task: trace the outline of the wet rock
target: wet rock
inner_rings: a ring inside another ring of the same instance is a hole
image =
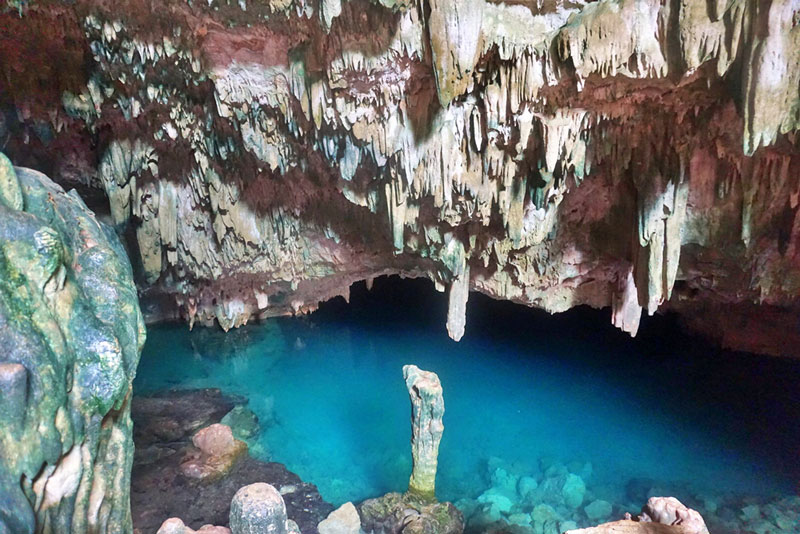
[[[261,431],[258,418],[254,412],[245,406],[238,405],[223,417],[221,423],[230,427],[236,439],[246,440],[255,436]]]
[[[450,503],[439,503],[419,498],[411,494],[390,493],[379,498],[366,500],[358,506],[359,513],[364,532],[378,534],[413,534],[417,533],[434,534],[461,534],[464,530],[463,516],[459,510]]]
[[[244,455],[235,463],[227,474],[217,480],[208,480],[201,484],[189,483],[180,470],[182,460],[188,455],[200,452],[191,441],[192,433],[200,426],[208,426],[218,422],[237,403],[242,404],[245,400],[224,395],[218,390],[191,390],[183,392],[177,391],[154,395],[145,403],[150,409],[139,409],[136,414],[136,425],[151,426],[150,418],[162,418],[169,412],[181,429],[182,437],[177,441],[151,443],[142,449],[137,442],[137,450],[159,451],[157,457],[147,457],[144,453],[137,455],[134,462],[131,490],[131,505],[134,527],[143,533],[155,532],[166,517],[180,517],[190,528],[197,529],[204,525],[228,525],[232,497],[241,487],[258,482],[265,482],[281,489],[288,517],[297,523],[303,534],[315,534],[319,523],[333,510],[333,506],[323,501],[314,485],[305,483],[279,463],[265,463]],[[151,441],[155,435],[148,433],[142,436]]]
[[[241,488],[235,495],[231,503],[230,518],[230,527],[233,534],[290,534],[298,529],[295,525],[290,525],[287,517],[286,508],[281,494],[271,485],[264,483],[256,483]]]
[[[198,430],[220,421],[223,416],[235,408],[238,399],[223,395],[219,389],[201,389],[163,392],[152,395],[140,395],[133,399],[131,418],[135,421],[134,434],[138,448],[154,443],[175,442],[193,434]]]
[[[412,406],[412,434],[411,438],[413,465],[408,491],[424,499],[435,499],[435,482],[438,459],[438,450],[444,428],[442,421],[444,410],[442,387],[438,377],[435,373],[421,370],[414,365],[406,365],[402,369]]]
[[[247,454],[247,446],[244,442],[234,439],[231,429],[225,425],[219,424],[213,424],[197,432],[191,440],[196,450],[190,450],[180,468],[183,475],[191,479],[202,481],[206,483],[223,477],[231,470],[233,466],[242,456]]]
[[[360,517],[354,505],[350,501],[329,514],[327,518],[318,525],[319,534],[358,534],[362,532]]]
[[[698,512],[685,506],[677,499],[673,497],[651,497],[643,508],[639,518],[643,522],[652,522],[670,525],[680,524],[689,534],[708,534],[708,530],[702,517]]]

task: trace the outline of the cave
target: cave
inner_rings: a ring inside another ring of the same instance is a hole
[[[0,4],[0,455],[0,534],[779,534],[800,532],[800,143],[800,3],[792,0],[6,0]]]

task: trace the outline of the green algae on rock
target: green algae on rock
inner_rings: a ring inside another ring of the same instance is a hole
[[[75,192],[67,193],[39,172],[14,167],[0,154],[0,345],[4,346],[0,366],[0,532],[29,533],[114,533],[131,531],[129,480],[133,454],[132,427],[129,415],[131,384],[146,335],[127,254],[113,230],[98,221]]]

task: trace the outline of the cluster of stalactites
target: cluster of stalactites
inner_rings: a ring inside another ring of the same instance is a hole
[[[455,339],[462,334],[471,263],[493,261],[499,271],[511,251],[524,251],[543,242],[557,225],[558,207],[570,187],[588,176],[603,142],[592,133],[613,119],[586,109],[549,106],[542,89],[571,82],[580,92],[589,76],[639,78],[687,76],[714,60],[718,76],[725,76],[737,59],[742,62],[744,114],[743,148],[747,154],[800,126],[800,28],[797,7],[789,0],[777,0],[769,5],[753,1],[665,4],[656,0],[603,0],[595,3],[560,5],[551,14],[480,0],[425,0],[417,4],[383,0],[396,28],[384,51],[370,55],[347,47],[327,65],[323,75],[309,76],[301,57],[271,67],[256,63],[202,64],[199,54],[181,49],[179,33],[148,43],[127,34],[123,23],[88,17],[85,25],[98,68],[84,96],[65,96],[65,102],[77,117],[98,114],[103,102],[116,97],[119,107],[133,118],[144,104],[155,102],[170,109],[170,119],[155,128],[154,138],[112,142],[104,158],[102,175],[117,223],[134,214],[147,281],[152,282],[177,268],[196,279],[214,279],[229,271],[266,272],[276,279],[312,277],[296,253],[314,246],[305,239],[303,215],[281,210],[257,214],[239,199],[238,186],[221,173],[228,159],[246,151],[269,171],[284,176],[293,169],[307,170],[306,148],[318,152],[341,178],[338,187],[346,200],[388,217],[395,251],[438,259],[443,268],[434,275],[438,285],[452,284],[448,328]],[[653,169],[638,177],[638,240],[629,275],[621,278],[614,302],[614,324],[635,333],[642,307],[651,313],[669,296],[676,277],[689,180],[683,162],[677,168]],[[214,86],[214,105],[199,113],[182,100],[180,88],[146,80],[147,67],[166,63],[189,75],[190,84],[209,78]],[[421,136],[413,124],[420,96],[412,92],[414,65],[430,54],[439,107]],[[153,183],[161,156],[151,145],[166,138],[189,144],[194,158],[177,181]],[[308,18],[316,16],[331,39],[343,39],[342,32],[353,31],[333,22],[343,14],[342,0],[303,2],[285,0],[281,10]],[[477,221],[486,228],[499,221],[506,234],[481,241],[483,248],[477,250],[474,235],[459,244],[465,265],[450,266],[446,260],[463,234],[444,231]],[[140,80],[138,96],[115,97],[112,81]],[[378,168],[367,187],[353,182],[359,168]],[[218,119],[228,121],[236,135],[224,136],[213,127]],[[420,213],[425,206],[435,208],[436,221],[422,220]],[[226,325],[241,313],[220,310]],[[317,234],[335,234],[331,228],[313,228]]]

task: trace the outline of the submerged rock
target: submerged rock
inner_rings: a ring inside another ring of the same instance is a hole
[[[402,369],[412,406],[412,433],[411,437],[413,468],[409,483],[409,492],[423,499],[435,499],[435,482],[438,459],[438,450],[444,428],[442,421],[444,410],[442,387],[438,377],[435,373],[421,370],[414,365],[406,365]]]
[[[146,334],[130,266],[124,249],[112,228],[99,222],[74,190],[68,193],[41,173],[12,166],[6,156],[0,156],[0,369],[0,532],[27,534],[35,532],[115,533],[131,531],[129,485],[133,446],[130,413],[131,386]]]
[[[258,418],[254,412],[245,406],[238,405],[223,417],[221,423],[230,427],[236,439],[245,440],[249,439],[257,435],[261,431]]]
[[[590,520],[595,521],[608,518],[612,512],[612,506],[609,502],[602,500],[594,500],[584,508],[584,511]]]
[[[565,502],[568,507],[575,509],[579,508],[582,505],[586,491],[586,487],[584,481],[580,476],[570,473],[567,477],[563,487],[562,488],[562,494]]]

